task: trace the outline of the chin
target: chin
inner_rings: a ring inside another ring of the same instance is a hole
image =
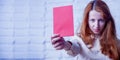
[[[94,32],[94,34],[98,34],[97,35],[101,33],[97,32]]]

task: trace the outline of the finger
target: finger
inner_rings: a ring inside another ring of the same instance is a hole
[[[51,40],[54,38],[61,36],[58,34],[53,34],[55,35],[51,36]]]
[[[60,50],[63,49],[63,46],[60,46],[56,47],[56,50]]]
[[[63,46],[63,42],[59,42],[59,43],[54,44],[54,48],[58,47],[59,46]]]
[[[61,40],[61,37],[56,37],[58,38],[55,38],[51,40],[52,44],[54,44],[58,41]]]

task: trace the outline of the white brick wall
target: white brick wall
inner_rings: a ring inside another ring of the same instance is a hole
[[[53,48],[51,44],[50,38],[53,32],[53,11],[52,12],[53,7],[59,6],[72,5],[73,5],[74,13],[75,33],[76,31],[78,26],[81,22],[83,14],[84,9],[86,5],[89,1],[87,0],[0,0],[0,60],[3,59],[8,59],[6,60],[13,59],[17,59],[22,60],[20,59],[27,60],[73,60],[74,58],[67,55],[65,51],[61,50],[62,51],[58,51]],[[114,0],[116,1],[110,0],[104,0],[109,6],[112,14],[115,20],[116,24],[117,34],[120,39],[120,29],[119,25],[120,21],[120,16],[119,12],[120,10],[120,6],[118,6],[120,2],[119,0]]]

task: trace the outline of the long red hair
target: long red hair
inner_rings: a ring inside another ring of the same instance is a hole
[[[106,22],[103,30],[100,35],[100,40],[101,50],[103,54],[107,55],[114,60],[118,60],[119,57],[118,54],[119,56],[118,51],[117,43],[116,30],[114,20],[112,16],[106,3],[102,1],[98,0],[96,3],[95,8],[96,11],[100,12]],[[94,39],[94,37],[93,39],[94,35],[94,34],[90,29],[88,25],[89,13],[93,8],[94,1],[92,1],[89,3],[88,4],[85,9],[84,13],[83,20],[80,31],[80,36],[85,43],[87,45],[91,45],[92,46]],[[92,38],[91,36],[92,36],[93,36]]]

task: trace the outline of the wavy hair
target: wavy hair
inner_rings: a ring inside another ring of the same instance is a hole
[[[118,60],[119,57],[118,54],[119,56],[118,51],[117,43],[116,30],[114,20],[106,3],[100,0],[98,0],[96,3],[95,7],[94,8],[95,10],[101,13],[101,14],[106,22],[104,27],[100,35],[100,41],[101,49],[102,53],[106,55],[115,60]],[[91,1],[86,7],[84,11],[84,14],[82,24],[80,30],[80,35],[79,35],[85,43],[86,45],[90,45],[92,46],[88,48],[92,48],[93,43],[94,39],[94,34],[90,29],[88,25],[89,12],[93,9],[93,8],[94,1]]]

